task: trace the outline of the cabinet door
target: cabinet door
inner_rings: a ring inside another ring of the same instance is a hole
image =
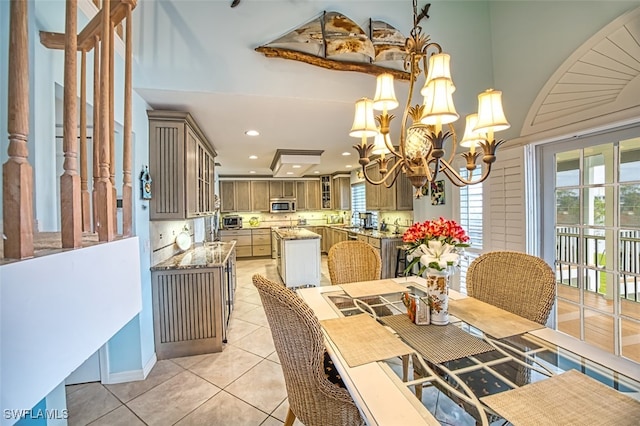
[[[250,181],[235,181],[235,191],[236,207],[238,212],[247,212],[251,211],[251,194]]]
[[[215,205],[215,158],[213,155],[209,155],[208,159],[209,163],[208,174],[208,190],[207,195],[208,203],[207,201],[208,208],[207,213],[212,214],[216,210]]]
[[[269,184],[270,198],[281,198],[284,196],[283,187],[283,182],[281,181],[270,181]]]
[[[307,210],[320,210],[320,182],[315,180],[313,181],[306,181],[306,198]]]
[[[251,201],[252,211],[258,211],[269,212],[269,181],[251,181]]]
[[[350,177],[337,177],[333,179],[333,208],[337,210],[350,210],[351,208]]]
[[[185,211],[185,198],[184,194],[185,180],[185,139],[184,123],[173,121],[149,120],[150,171],[153,182],[153,196],[150,202],[150,219],[184,219]]]
[[[308,210],[306,183],[305,181],[297,181],[296,184],[297,202],[296,209],[299,211]]]
[[[367,210],[379,210],[379,185],[374,185],[367,182],[365,183],[366,201],[366,206]],[[366,171],[369,178],[375,181],[380,180],[379,166],[377,162],[374,162],[373,164],[367,167]]]
[[[410,181],[407,177],[405,173],[401,173],[396,182],[396,210],[413,210],[413,202],[415,190],[412,185]]]
[[[296,196],[296,189],[297,189],[296,185],[296,181],[290,180],[292,181],[283,181],[283,193],[284,197],[291,197],[295,198]]]
[[[235,181],[220,181],[220,194],[221,208],[221,212],[233,212],[237,211],[236,203],[235,198]]]
[[[332,209],[331,194],[331,176],[327,175],[320,177],[320,181],[321,189],[320,187],[321,195],[321,209]]]

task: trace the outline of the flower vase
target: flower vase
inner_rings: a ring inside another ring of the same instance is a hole
[[[449,324],[448,300],[448,296],[450,272],[447,270],[440,271],[436,269],[429,268],[424,273],[428,290],[431,310],[431,324],[438,325],[445,325]]]

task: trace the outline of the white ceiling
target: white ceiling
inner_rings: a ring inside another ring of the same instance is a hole
[[[348,136],[352,122],[354,102],[362,96],[374,97],[375,76],[360,73],[329,70],[298,62],[266,57],[253,50],[328,10],[340,11],[365,28],[369,18],[384,20],[408,35],[411,23],[411,2],[407,0],[349,1],[281,0],[242,0],[236,8],[230,8],[231,1],[139,0],[134,13],[134,90],[153,108],[185,110],[190,112],[216,148],[220,175],[246,175],[253,171],[258,175],[271,175],[270,166],[277,149],[324,150],[320,164],[312,167],[309,172],[330,173],[359,167],[357,154],[351,146],[359,141]],[[545,2],[544,7],[538,2],[496,2],[499,6],[483,1],[432,2],[431,19],[422,22],[425,31],[452,56],[452,73],[457,88],[454,99],[460,117],[475,111],[477,93],[489,87],[502,88],[506,113],[513,127],[499,136],[507,138],[517,137],[529,109],[545,82],[571,52],[619,13],[607,5],[606,13],[599,13],[601,6],[596,2]],[[556,37],[551,44],[544,39],[569,30],[550,25],[545,34],[527,32],[526,26],[518,35],[518,23],[533,20],[567,22],[562,13],[576,7],[584,23],[571,29],[569,37]],[[492,45],[514,44],[518,40],[534,45],[539,35],[538,43],[549,51],[542,54],[537,50],[522,51],[518,46],[492,51]],[[513,19],[507,21],[510,34],[505,37],[503,25],[489,25],[490,19],[512,13]],[[396,82],[396,91],[401,104],[405,103],[408,84]],[[260,136],[251,138],[243,133],[250,129],[259,130]],[[392,134],[397,135],[400,116],[392,128]],[[461,134],[464,119],[455,124]],[[518,66],[526,68],[527,73],[515,71]],[[494,71],[496,64],[507,64]],[[413,104],[423,100],[414,97]],[[259,157],[251,161],[250,154]]]

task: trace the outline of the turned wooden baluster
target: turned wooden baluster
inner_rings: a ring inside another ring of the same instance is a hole
[[[29,105],[29,84],[27,0],[18,0],[10,2],[9,57],[8,66],[9,70],[8,83],[8,159],[3,166],[3,214],[4,258],[22,259],[33,256],[33,183],[32,168],[28,161]]]
[[[123,151],[123,177],[122,200],[123,236],[127,237],[133,235],[132,224],[132,205],[133,201],[131,168],[132,170],[132,27],[131,14],[132,8],[130,3],[126,5],[125,63],[124,107],[124,128]]]
[[[64,131],[63,147],[64,157],[63,167],[64,171],[60,178],[61,219],[62,248],[76,248],[82,246],[82,222],[80,184],[80,177],[78,173],[77,106],[77,0],[66,0],[65,46],[63,127]]]
[[[110,33],[112,29],[109,16],[110,0],[103,0],[102,11],[102,37],[101,60],[100,93],[100,141],[99,178],[97,186],[98,231],[99,241],[111,241],[115,238],[114,219],[114,200],[113,189],[110,178],[110,133],[112,126],[109,122],[110,112],[110,96],[109,92],[110,84],[109,72],[110,68]]]
[[[87,102],[86,95],[86,50],[81,50],[81,83],[80,88],[81,92],[80,97],[80,176],[81,198],[82,222],[82,232],[91,232],[90,194],[88,188],[88,166],[87,131],[87,110],[86,106]]]
[[[99,178],[100,146],[100,49],[99,36],[94,36],[94,57],[93,90],[93,127],[92,131],[93,153],[92,170],[93,168],[92,204],[93,232],[97,232],[98,215],[97,202],[97,185]]]
[[[110,20],[109,33],[110,38],[109,71],[109,116],[108,118],[110,126],[109,142],[110,144],[110,179],[112,187],[113,196],[112,200],[113,220],[113,224],[114,232],[117,233],[117,194],[115,178],[115,160],[116,156],[115,139],[115,108],[114,104],[115,92],[115,70],[115,27]]]

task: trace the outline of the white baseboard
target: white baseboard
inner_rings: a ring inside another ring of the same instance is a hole
[[[115,384],[136,381],[144,380],[146,378],[157,361],[156,353],[154,352],[152,356],[145,365],[144,365],[142,369],[132,370],[115,373],[108,373],[102,376],[101,382],[104,384]]]

